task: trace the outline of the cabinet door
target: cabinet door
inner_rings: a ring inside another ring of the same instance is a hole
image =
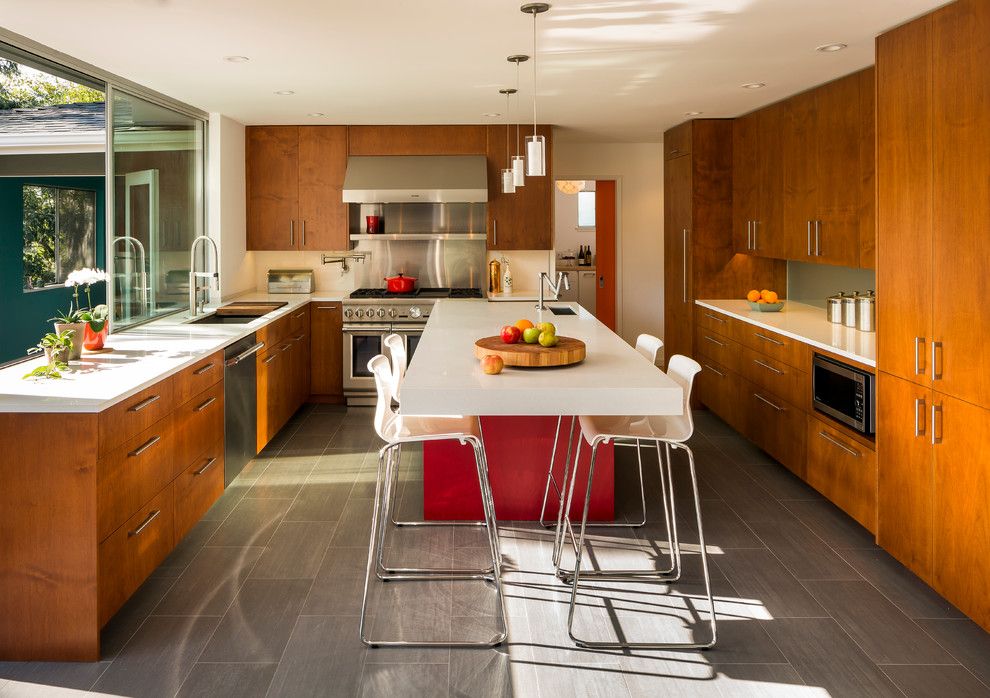
[[[990,6],[985,2],[965,1],[950,5],[933,15],[933,101],[939,117],[933,123],[934,179],[934,261],[932,294],[934,305],[932,338],[942,343],[943,351],[934,353],[930,374],[937,390],[976,404],[990,405],[990,315],[984,306],[990,293],[990,247],[987,240],[987,222],[990,218],[990,157],[990,69]],[[963,307],[971,302],[971,312]]]
[[[342,385],[342,357],[343,345],[341,303],[313,302],[312,307],[311,346],[311,394],[318,396],[331,396],[339,398],[343,394]]]
[[[877,475],[876,453],[855,440],[851,439],[838,429],[814,417],[808,418],[806,481],[871,532],[876,533]]]
[[[815,91],[809,91],[788,99],[783,105],[781,134],[779,138],[782,156],[783,192],[783,249],[788,259],[807,261],[817,261],[815,254],[813,222],[818,218],[816,148],[817,124]]]
[[[861,182],[862,120],[860,94],[860,75],[856,73],[826,84],[814,91],[815,102],[814,119],[816,180],[814,186],[815,218],[818,222],[814,243],[815,261],[853,267],[858,265],[862,191]]]
[[[771,258],[786,259],[790,248],[783,226],[783,153],[779,143],[783,119],[784,107],[779,103],[760,110],[757,114],[756,134],[757,146],[753,167],[757,178],[757,205],[754,232],[754,254]]]
[[[744,422],[744,433],[757,445],[799,477],[805,478],[806,453],[807,416],[805,412],[791,405],[776,395],[759,387],[744,379],[740,379],[741,391],[740,404]]]
[[[930,342],[933,310],[932,257],[932,208],[933,204],[932,127],[931,16],[926,16],[882,35],[877,40],[877,270],[878,364],[885,372],[923,384],[929,380],[925,342]],[[953,297],[959,288],[953,284]],[[956,276],[955,282],[967,283]]]
[[[692,154],[693,128],[693,121],[688,121],[672,128],[665,132],[663,137],[664,155],[665,160],[670,160]]]
[[[298,130],[298,238],[299,250],[345,250],[349,248],[347,206],[342,199],[342,188],[347,164],[347,126],[300,126]]]
[[[930,441],[931,427],[929,413],[933,397],[933,391],[882,372],[878,374],[877,390],[878,517],[877,524],[877,543],[927,582],[931,583],[933,554],[933,455]]]
[[[759,185],[760,173],[757,166],[759,154],[759,111],[735,119],[733,123],[733,227],[732,236],[734,249],[738,252],[749,254],[755,253],[752,237],[753,222],[759,217]]]
[[[298,232],[294,228],[298,213],[298,180],[299,158],[298,128],[293,126],[250,126],[246,131],[247,249],[252,250],[290,250],[298,248]]]
[[[692,201],[693,177],[691,156],[682,156],[665,163],[664,182],[665,219],[664,236],[664,257],[665,355],[668,359],[677,354],[692,355],[692,322],[690,278],[690,240],[692,221]]]
[[[934,588],[984,627],[990,627],[990,596],[987,592],[987,581],[990,577],[990,472],[986,465],[990,460],[990,411],[935,392],[935,414],[932,421],[935,461],[934,547],[935,551]]]
[[[488,226],[488,249],[518,249],[547,250],[553,248],[552,223],[552,191],[554,184],[551,168],[552,158],[552,129],[547,126],[538,127],[538,133],[546,138],[547,174],[541,177],[526,177],[524,185],[511,194],[503,194],[501,190],[501,170],[509,166],[506,159],[506,130],[504,126],[489,126],[487,132],[487,150],[489,197],[487,206]],[[510,128],[510,156],[515,154],[515,128]],[[532,133],[532,127],[521,126],[520,139]],[[525,149],[525,142],[520,142],[520,148]]]

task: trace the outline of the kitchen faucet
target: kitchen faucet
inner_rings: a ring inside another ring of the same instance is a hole
[[[220,288],[219,273],[219,250],[214,240],[208,236],[203,235],[195,238],[192,242],[190,250],[190,264],[189,283],[190,317],[195,317],[201,309],[198,302],[199,290],[205,290],[209,296],[209,285],[200,287],[197,282],[197,278],[215,279],[215,287],[218,292]],[[206,241],[212,246],[214,254],[214,273],[205,272],[196,272],[196,251],[201,241]],[[201,304],[205,306],[206,300]]]
[[[562,286],[564,290],[570,290],[569,278],[562,272],[558,272],[556,284],[551,281],[548,273],[544,272],[540,272],[538,283],[539,285],[539,300],[536,308],[541,311],[548,309],[544,301],[544,282],[548,286],[554,295],[554,300],[557,300]]]

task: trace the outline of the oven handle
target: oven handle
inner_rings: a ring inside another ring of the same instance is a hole
[[[388,332],[392,330],[391,326],[387,325],[344,325],[342,329],[343,333],[354,334],[377,333]]]

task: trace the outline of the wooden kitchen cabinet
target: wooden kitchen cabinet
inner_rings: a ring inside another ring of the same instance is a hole
[[[743,415],[744,434],[775,459],[803,479],[806,471],[806,451],[807,415],[803,410],[787,402],[780,397],[744,379],[742,383],[742,392],[740,403]]]
[[[359,156],[422,155],[481,155],[486,153],[487,128],[483,125],[357,125],[348,127],[349,155]]]
[[[734,119],[733,126],[733,234],[735,250],[749,254],[783,259],[788,256],[782,226],[782,182],[781,164],[782,150],[779,144],[783,106],[776,104]]]
[[[346,204],[342,202],[342,190],[347,158],[347,126],[249,126],[246,130],[247,229],[247,249],[252,250],[343,250],[349,247]]]
[[[259,452],[267,445],[307,399],[310,392],[310,310],[308,305],[297,309],[269,324],[264,333],[258,331],[257,338],[266,343],[266,348],[259,352],[256,371],[257,411],[257,448]]]
[[[831,423],[813,416],[808,417],[806,481],[875,535],[877,529],[877,463],[875,451],[863,446],[861,442],[850,438]]]
[[[553,142],[551,126],[539,126],[536,132],[546,138],[546,175],[541,177],[526,177],[524,187],[517,187],[515,193],[503,194],[501,188],[501,170],[512,165],[506,161],[506,126],[487,126],[487,158],[489,197],[487,207],[488,249],[507,250],[548,250],[553,248],[553,189],[552,158]],[[520,148],[525,149],[524,136],[532,134],[532,126],[520,125]],[[509,157],[516,154],[515,127],[510,127]]]
[[[311,369],[310,392],[312,399],[322,402],[343,403],[342,366],[343,337],[342,330],[342,307],[340,302],[311,302],[312,314],[310,339],[311,355]]]

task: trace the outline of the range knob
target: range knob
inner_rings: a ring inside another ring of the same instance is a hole
[[[398,314],[395,308],[389,308],[388,313],[389,317],[393,319],[397,317],[399,315]]]
[[[362,318],[364,315],[364,310],[360,308],[359,308],[354,311],[356,319],[357,318]]]
[[[348,318],[352,317],[353,313],[353,312],[350,308],[343,310],[343,313],[344,317]]]
[[[410,318],[417,319],[423,316],[422,309],[418,306],[410,306],[408,313]]]
[[[379,318],[384,318],[386,315],[386,311],[384,308],[380,308],[379,310],[378,308],[377,314]]]

